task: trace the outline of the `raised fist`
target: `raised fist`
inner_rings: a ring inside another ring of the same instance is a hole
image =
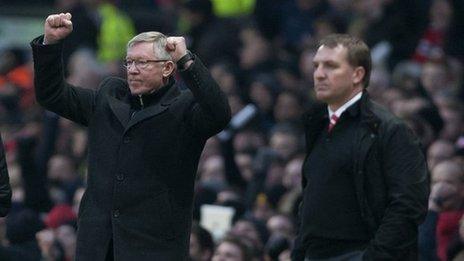
[[[183,56],[187,53],[186,43],[185,42],[185,38],[183,37],[169,37],[167,38],[166,49],[168,53],[170,53],[171,56],[174,62],[176,62]]]
[[[73,30],[73,26],[71,21],[71,17],[72,17],[70,13],[61,13],[57,14],[49,15],[46,20],[44,26],[44,44],[54,44],[68,36]]]

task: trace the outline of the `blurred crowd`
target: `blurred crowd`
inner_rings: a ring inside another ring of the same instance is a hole
[[[377,101],[405,120],[422,142],[430,173],[431,191],[428,216],[419,229],[420,260],[464,260],[464,87],[463,83],[464,41],[464,2],[459,0],[156,0],[147,1],[57,0],[46,2],[53,6],[49,12],[71,12],[74,30],[66,40],[63,58],[67,66],[66,76],[68,83],[95,90],[102,79],[110,75],[126,76],[123,66],[127,41],[141,31],[155,30],[170,35],[182,35],[186,37],[189,49],[198,54],[228,97],[234,118],[225,131],[208,140],[199,164],[195,194],[194,222],[190,243],[191,260],[289,260],[293,242],[298,226],[296,219],[301,198],[301,169],[304,159],[305,148],[301,116],[314,101],[312,60],[319,39],[331,33],[349,33],[364,39],[372,50],[373,68],[368,92]],[[35,102],[31,53],[29,49],[11,46],[0,50],[0,129],[5,145],[8,167],[13,194],[13,207],[8,217],[0,220],[0,260],[73,260],[79,203],[86,185],[86,163],[87,134],[84,128],[43,109]],[[232,211],[233,215],[223,235],[205,228],[215,220],[201,212],[205,205],[221,206]],[[126,12],[135,7],[145,12]],[[146,11],[152,13],[149,17],[142,16]]]

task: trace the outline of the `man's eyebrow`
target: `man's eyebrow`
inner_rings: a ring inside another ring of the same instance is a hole
[[[313,62],[311,63],[316,64],[323,63],[331,65],[335,65],[338,64],[336,61],[332,60],[313,60]]]

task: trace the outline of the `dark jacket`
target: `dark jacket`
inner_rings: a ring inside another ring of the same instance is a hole
[[[366,91],[360,101],[360,126],[355,139],[354,163],[353,176],[358,203],[361,211],[361,215],[371,236],[371,240],[364,255],[364,260],[417,260],[417,242],[418,226],[423,220],[426,215],[429,190],[429,181],[425,159],[417,139],[403,122],[395,117],[384,108],[370,100]],[[319,134],[327,125],[327,105],[318,105],[304,116],[307,154],[311,152]],[[293,260],[303,260],[305,253],[305,244],[297,237],[293,254]],[[308,182],[303,176],[303,190]]]
[[[192,214],[193,188],[198,161],[206,140],[226,126],[230,118],[230,110],[226,98],[199,59],[195,59],[194,63],[185,71],[181,73],[190,90],[180,91],[176,86],[172,86],[155,105],[147,107],[130,118],[129,89],[125,80],[111,77],[103,81],[97,91],[83,89],[69,85],[63,79],[63,69],[61,59],[62,44],[42,46],[40,37],[31,42],[34,60],[36,95],[40,104],[62,116],[88,127],[88,136],[89,142],[87,188],[82,199],[78,216],[78,232],[76,260],[104,260],[111,240],[114,245],[114,260],[184,260],[188,258],[189,237]]]
[[[9,181],[9,178],[4,149],[1,137],[0,135],[0,217],[3,217],[7,215],[11,207],[11,199],[12,193]]]

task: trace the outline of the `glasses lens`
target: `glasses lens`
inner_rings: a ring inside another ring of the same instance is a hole
[[[133,61],[127,60],[125,62],[124,60],[123,66],[128,69],[129,67],[130,69],[130,67],[133,63]]]

